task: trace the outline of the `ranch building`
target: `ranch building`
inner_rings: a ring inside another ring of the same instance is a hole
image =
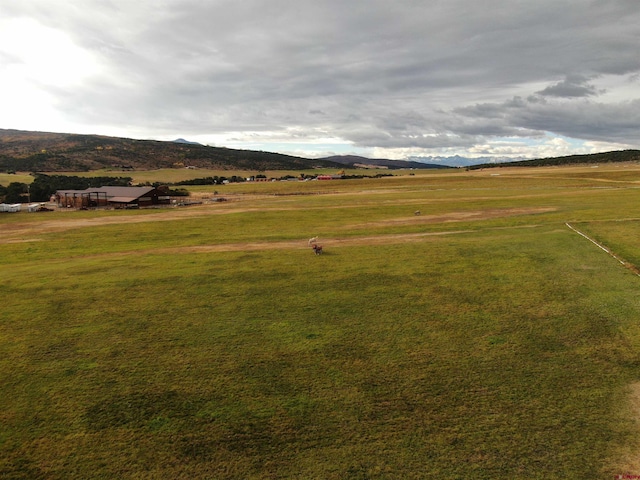
[[[170,204],[170,197],[167,191],[161,188],[147,187],[137,187],[106,186],[102,187],[96,187],[83,190],[58,190],[55,194],[55,201],[58,207],[67,208],[94,208],[101,207],[124,208],[136,208]]]

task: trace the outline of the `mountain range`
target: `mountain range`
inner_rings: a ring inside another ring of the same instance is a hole
[[[417,169],[450,168],[450,166],[446,165],[425,162],[400,160],[380,159],[372,159],[359,156],[345,155],[343,156],[332,156],[323,158],[322,160],[338,163],[351,167],[370,168],[406,169]]]
[[[226,170],[306,170],[316,168],[331,168],[342,169],[348,167],[398,169],[429,169],[459,167],[482,168],[505,166],[528,166],[607,162],[640,161],[640,150],[631,150],[585,155],[530,160],[486,157],[482,158],[450,157],[414,157],[407,160],[374,159],[349,155],[311,159],[276,153],[207,146],[180,138],[172,141],[140,140],[94,135],[24,131],[20,130],[0,129],[0,171],[55,172],[89,171],[102,169],[145,170],[164,168],[182,168],[187,167]]]
[[[341,164],[306,159],[274,153],[239,150],[206,146],[182,140],[178,142],[130,139],[106,136],[9,130],[0,130],[0,171],[26,171],[35,172],[88,171],[103,169],[132,169],[141,170],[188,167],[215,169],[263,170],[272,169],[307,169],[315,167],[328,167],[339,168]]]
[[[311,159],[276,153],[207,146],[180,138],[172,141],[141,140],[95,135],[41,132],[0,129],[0,171],[62,172],[107,169],[141,170],[188,167],[229,170],[305,170],[315,168],[334,168],[341,169],[359,162],[371,165],[377,162],[384,162],[387,168],[447,168],[415,162],[406,163],[389,160],[371,160],[360,157],[335,157]]]

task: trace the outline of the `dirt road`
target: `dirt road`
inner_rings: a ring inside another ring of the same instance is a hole
[[[74,212],[53,212],[30,214],[28,215],[42,215],[42,221],[33,221],[5,224],[0,227],[0,244],[38,241],[42,241],[51,235],[78,228],[89,228],[107,225],[123,225],[147,222],[168,222],[197,217],[254,211],[259,209],[250,207],[214,208],[205,204],[204,206],[181,209],[168,209],[144,215],[132,215],[86,218],[73,218]],[[429,224],[476,221],[496,218],[543,213],[555,210],[547,207],[535,208],[510,208],[457,212],[453,212],[442,215],[416,215],[372,222],[366,222],[340,227],[343,229],[351,231],[374,227]],[[444,233],[415,233],[323,239],[321,240],[332,245],[383,244],[418,241],[426,236],[451,234],[455,232]],[[306,240],[279,242],[253,242],[230,244],[222,244],[193,247],[180,247],[184,251],[218,251],[276,249],[307,247]]]

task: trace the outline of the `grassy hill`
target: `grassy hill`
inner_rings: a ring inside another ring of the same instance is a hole
[[[556,157],[518,161],[502,163],[492,163],[470,166],[469,169],[476,169],[517,166],[522,167],[557,166],[563,165],[586,164],[629,162],[635,162],[640,161],[640,150],[625,150],[623,151],[615,151],[602,153]]]
[[[198,168],[248,170],[294,170],[320,167],[341,168],[340,164],[326,160],[314,160],[268,152],[230,149],[206,146],[193,143],[140,140],[94,135],[36,132],[0,129],[0,171],[35,171],[39,172],[88,171],[111,168],[145,170],[193,166]]]

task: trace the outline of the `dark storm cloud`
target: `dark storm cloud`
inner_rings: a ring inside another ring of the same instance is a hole
[[[568,77],[563,81],[547,87],[537,93],[543,96],[550,96],[570,98],[573,97],[585,97],[597,95],[597,90],[595,86],[587,83],[588,79],[585,77],[578,75],[573,75]]]
[[[577,102],[557,101],[539,101],[534,97],[524,99],[517,97],[501,104],[484,104],[458,109],[456,113],[463,119],[459,123],[473,122],[485,129],[515,128],[514,133],[521,132],[517,136],[533,136],[534,132],[553,132],[567,137],[607,142],[614,142],[634,144],[640,144],[640,99],[615,103],[606,104],[582,100]]]
[[[607,82],[611,77],[630,77],[640,72],[637,40],[640,36],[640,12],[635,1],[599,0],[478,1],[473,0],[395,1],[290,0],[144,1],[116,1],[56,2],[29,0],[0,7],[1,15],[34,18],[42,24],[66,32],[77,44],[90,51],[102,66],[99,74],[70,89],[59,86],[49,88],[67,117],[81,123],[137,125],[157,134],[180,132],[199,134],[251,131],[283,132],[292,128],[310,132],[317,131],[366,147],[417,148],[467,147],[497,137],[542,135],[545,131],[579,138],[637,144],[640,121],[634,111],[640,91],[636,80],[633,98],[606,100],[601,94],[612,91]]]

